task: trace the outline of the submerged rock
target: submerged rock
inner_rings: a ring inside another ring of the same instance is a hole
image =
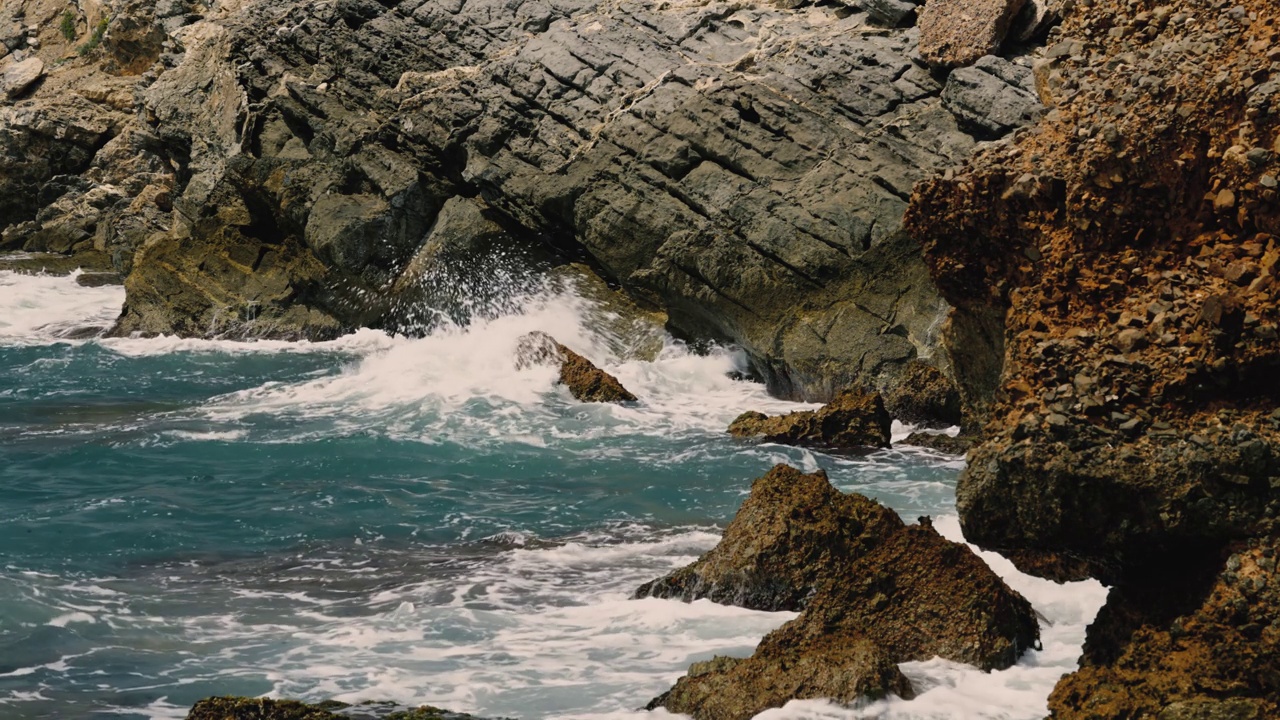
[[[912,688],[894,664],[937,656],[989,670],[1008,667],[1038,642],[1039,630],[1031,603],[1011,589],[968,547],[942,538],[927,521],[907,527],[892,511],[860,495],[839,493],[822,473],[805,474],[781,464],[753,484],[752,491],[717,547],[688,567],[641,587],[637,594],[692,599],[700,597],[767,610],[804,608],[799,616],[767,636],[748,660],[722,658],[696,665],[668,692],[649,705],[690,714],[699,720],[737,720],[797,698],[824,697],[847,703],[892,693],[910,698]]]
[[[310,704],[289,700],[237,697],[208,697],[196,703],[188,714],[186,720],[484,720],[465,713],[457,713],[431,706],[411,708],[397,705],[393,703],[371,702],[353,705],[335,701]]]
[[[882,698],[890,694],[910,699],[914,693],[909,681],[886,652],[872,641],[861,637],[833,636],[799,647],[792,647],[774,637],[782,631],[776,631],[765,638],[755,655],[747,659],[721,657],[691,666],[688,674],[680,679],[671,690],[650,702],[646,709],[663,707],[672,712],[691,715],[696,720],[746,720],[767,709],[779,707],[794,699],[823,698],[845,704]]]
[[[567,387],[575,398],[584,402],[633,402],[638,399],[630,392],[612,375],[598,368],[588,360],[560,343],[544,332],[536,331],[519,338],[516,353],[516,367],[522,368],[534,365],[559,365],[559,382]]]
[[[842,449],[877,447],[882,448],[890,446],[891,419],[879,394],[853,390],[844,390],[829,403],[815,411],[798,411],[780,416],[768,416],[754,411],[745,413],[736,418],[727,430],[736,437],[756,437],[768,442]]]
[[[859,494],[844,494],[832,486],[823,472],[806,474],[786,465],[777,465],[752,484],[751,492],[727,528],[717,546],[690,565],[639,587],[635,597],[673,598],[688,601],[705,598],[721,603],[768,611],[801,609],[823,579],[841,575],[848,566],[904,527],[902,522],[893,511]]]

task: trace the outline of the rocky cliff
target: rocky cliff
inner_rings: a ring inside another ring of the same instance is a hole
[[[1280,345],[1277,341],[1276,267],[1280,252],[1280,9],[1272,1],[1075,3],[1034,68],[1039,93],[1051,110],[1033,126],[975,156],[963,170],[919,184],[907,218],[945,298],[956,307],[948,323],[956,370],[971,408],[989,421],[957,488],[965,537],[1019,559],[1030,569],[1060,567],[1055,558],[1081,564],[1115,589],[1089,635],[1081,671],[1063,680],[1051,701],[1054,718],[1256,718],[1276,716],[1280,689],[1272,659],[1280,612],[1271,589],[1280,467]]]
[[[913,184],[933,171],[962,161],[981,139],[999,136],[1038,113],[1028,61],[990,58],[945,78],[921,59],[913,3],[883,1],[807,6],[691,0],[661,4],[588,0],[470,1],[132,0],[67,9],[53,0],[4,1],[7,104],[0,111],[1,247],[105,254],[126,278],[127,304],[116,333],[327,338],[359,325],[420,329],[413,305],[465,283],[480,256],[523,268],[577,259],[669,316],[671,330],[692,338],[735,341],[747,349],[761,375],[781,394],[826,399],[853,380],[883,387],[907,360],[932,353],[944,304],[930,283],[917,243],[900,228]]]

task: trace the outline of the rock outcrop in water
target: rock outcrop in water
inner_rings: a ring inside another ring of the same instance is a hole
[[[1039,92],[1051,109],[1036,125],[974,157],[964,170],[917,185],[907,225],[921,241],[943,295],[953,304],[951,357],[965,397],[990,399],[969,406],[990,420],[957,489],[965,537],[1022,559],[1019,567],[1056,566],[1035,556],[1069,558],[1115,588],[1088,636],[1081,670],[1061,681],[1051,703],[1054,718],[1151,717],[1156,718],[1271,717],[1280,694],[1271,646],[1280,606],[1270,586],[1280,479],[1280,352],[1276,273],[1280,240],[1280,10],[1274,2],[1075,3],[1034,68]]]
[[[310,704],[289,700],[237,697],[210,697],[195,703],[185,720],[484,720],[465,713],[457,713],[430,706],[407,708],[390,703],[371,702],[354,705],[335,701]]]
[[[890,446],[891,419],[879,394],[850,389],[841,392],[829,403],[814,411],[798,411],[778,416],[769,416],[753,411],[744,413],[734,420],[727,431],[736,437],[760,439],[767,442],[818,447],[830,449],[851,449],[882,448]]]
[[[807,475],[781,464],[758,480],[718,546],[690,566],[640,588],[637,594],[691,599],[700,598],[764,609],[802,609],[801,615],[767,636],[748,660],[722,658],[696,665],[668,692],[649,705],[692,715],[699,720],[727,720],[747,717],[797,698],[829,697],[843,703],[892,693],[909,698],[913,690],[894,664],[938,656],[988,669],[1006,668],[1038,641],[1038,626],[1030,603],[1003,583],[967,546],[942,538],[926,520],[908,527],[890,510],[861,495],[840,493],[821,472]]]
[[[65,6],[49,0],[23,0],[24,22],[39,26],[38,43],[19,32],[7,63],[43,59],[45,74],[0,111],[0,248],[104,253],[126,278],[127,303],[116,333],[327,338],[360,324],[413,330],[399,299],[446,293],[451,282],[422,271],[444,247],[499,257],[521,248],[516,264],[586,259],[598,273],[668,314],[671,329],[691,338],[735,341],[748,351],[758,372],[781,394],[825,400],[853,382],[886,387],[903,364],[937,344],[932,332],[943,307],[901,219],[914,181],[965,158],[975,146],[970,110],[943,98],[945,84],[917,59],[917,29],[883,26],[911,23],[912,2],[860,1],[867,14],[837,6],[781,7],[773,3],[518,2],[245,0],[208,6],[136,0],[74,11],[75,40],[66,41],[55,26]]]
[[[636,591],[636,597],[661,597],[690,601],[706,597],[719,603],[770,611],[803,609],[821,580],[836,576],[903,527],[901,519],[891,510],[859,494],[844,494],[832,486],[823,472],[808,474],[786,465],[778,465],[752,483],[751,492],[726,529],[720,543],[694,563],[667,576],[645,584]]]
[[[522,368],[534,365],[553,365],[559,368],[559,383],[565,386],[576,399],[585,402],[633,402],[638,399],[630,392],[612,375],[600,369],[588,360],[543,332],[535,331],[520,338],[516,350],[516,367]]]

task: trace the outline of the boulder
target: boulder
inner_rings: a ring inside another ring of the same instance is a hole
[[[689,715],[696,720],[746,720],[767,709],[779,707],[794,699],[821,698],[844,704],[883,698],[890,694],[909,699],[915,695],[910,683],[887,653],[873,642],[863,637],[831,637],[800,647],[792,647],[774,637],[782,631],[776,631],[764,639],[755,654],[747,660],[721,657],[691,666],[687,675],[679,679],[672,689],[650,702],[646,709],[662,707],[671,712]]]
[[[867,12],[870,18],[877,22],[890,27],[896,27],[906,24],[915,17],[919,3],[909,0],[857,0],[857,5]]]
[[[902,445],[920,447],[929,449],[946,454],[964,456],[975,442],[974,436],[964,435],[953,436],[940,433],[914,432],[898,444]]]
[[[613,403],[634,402],[638,399],[630,392],[612,375],[598,368],[588,360],[560,343],[546,333],[535,331],[520,338],[516,352],[516,367],[522,368],[534,365],[559,365],[559,383],[565,385],[575,398],[583,402],[609,402]]]
[[[961,421],[961,401],[959,392],[954,383],[935,367],[918,359],[907,364],[895,387],[885,397],[886,408],[892,417],[902,422],[928,428],[941,428],[959,425]]]
[[[20,61],[8,63],[0,72],[0,89],[8,99],[14,99],[20,96],[45,75],[45,64],[40,58],[33,56]]]
[[[920,53],[926,62],[935,67],[951,68],[969,65],[984,56],[997,54],[1014,19],[1027,0],[928,0],[919,15]]]
[[[770,611],[802,609],[821,580],[842,574],[848,566],[904,527],[895,512],[859,494],[844,494],[832,486],[822,470],[808,475],[781,463],[753,482],[751,492],[727,528],[717,546],[690,565],[639,587],[635,597],[662,597],[690,601],[706,597],[719,603]]]
[[[1032,68],[992,55],[981,57],[973,66],[956,69],[949,75],[942,95],[944,104],[953,112],[962,124],[976,134],[985,137],[999,137],[1016,128],[1034,121],[1045,109],[1037,92]]]
[[[780,416],[769,416],[753,411],[742,414],[732,422],[728,430],[734,437],[759,438],[767,442],[841,449],[880,448],[890,447],[891,418],[880,395],[851,389],[842,391],[829,403],[815,411],[798,411]]]

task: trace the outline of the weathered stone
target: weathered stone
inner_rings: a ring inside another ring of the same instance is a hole
[[[896,27],[904,24],[914,18],[920,3],[909,0],[856,0],[857,4],[875,21],[891,27]]]
[[[735,419],[728,430],[734,437],[759,438],[767,442],[846,449],[889,447],[891,419],[879,394],[850,389],[840,393],[829,403],[814,411],[798,411],[780,416],[766,416],[757,412],[747,412]]]
[[[920,53],[928,64],[939,67],[961,67],[972,63],[984,56],[997,54],[1013,20],[1022,8],[1025,0],[928,0],[921,11],[918,24],[920,29]]]
[[[689,715],[696,720],[746,720],[770,708],[780,707],[793,699],[820,698],[843,704],[882,698],[891,694],[906,698],[915,696],[910,683],[885,651],[864,637],[833,637],[799,647],[790,647],[774,639],[777,631],[764,639],[755,655],[747,659],[721,657],[691,666],[688,674],[680,679],[672,689],[649,704],[646,709],[665,708],[671,712]]]
[[[10,62],[0,70],[0,89],[9,100],[20,96],[45,75],[45,65],[40,58],[33,56],[20,61]]]
[[[954,436],[938,433],[913,432],[898,444],[932,449],[941,453],[964,456],[975,442],[974,437],[964,435]]]
[[[959,393],[954,383],[935,367],[922,361],[914,361],[907,364],[896,385],[885,397],[886,408],[892,417],[906,423],[931,428],[948,427],[961,424],[961,402]]]
[[[565,385],[576,399],[585,402],[633,402],[638,399],[622,386],[614,376],[598,368],[588,360],[555,340],[544,332],[535,331],[520,338],[517,345],[515,362],[518,369],[535,365],[553,365],[559,367],[559,383]]]
[[[336,701],[328,701],[310,704],[289,700],[237,697],[210,697],[197,702],[188,714],[185,720],[483,720],[467,713],[457,713],[428,705],[412,708],[384,702],[369,702],[353,705]]]
[[[945,104],[965,126],[985,137],[997,137],[1037,119],[1044,109],[1036,90],[1034,77],[1031,69],[992,55],[981,57],[972,67],[958,68],[949,75],[942,96]]]
[[[690,601],[706,597],[716,602],[763,610],[796,610],[802,608],[822,579],[843,575],[847,567],[904,526],[893,511],[861,495],[841,493],[830,484],[824,472],[805,474],[786,465],[778,465],[752,484],[751,492],[725,531],[719,544],[692,564],[669,575],[640,586],[635,596],[672,598]]]

